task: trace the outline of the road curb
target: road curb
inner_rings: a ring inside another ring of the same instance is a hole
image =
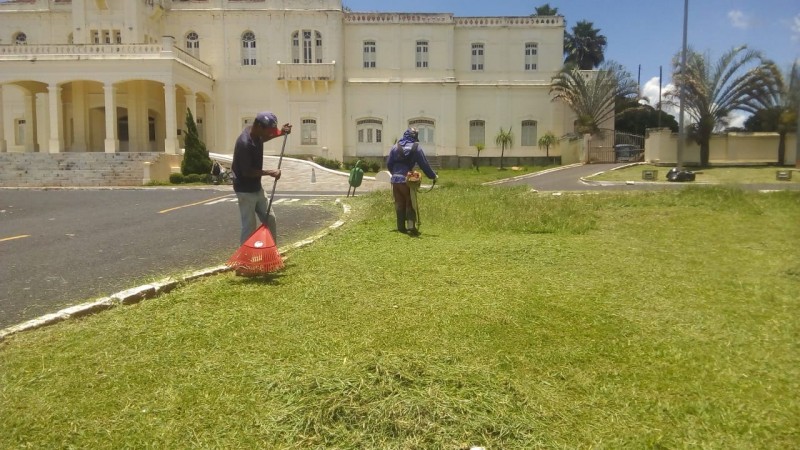
[[[233,269],[225,265],[220,265],[194,271],[178,278],[169,277],[159,281],[124,290],[111,295],[62,309],[54,313],[50,313],[0,330],[0,343],[12,335],[45,327],[67,320],[74,319],[96,314],[123,305],[130,305],[137,304],[145,300],[156,298],[171,291],[180,286],[195,280],[231,271]],[[280,253],[284,260],[288,260],[288,253],[311,244],[343,225],[350,213],[351,207],[339,199],[335,201],[342,206],[342,214],[341,218],[317,234],[279,249]]]

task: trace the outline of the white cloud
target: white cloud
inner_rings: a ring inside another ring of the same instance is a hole
[[[745,29],[750,28],[751,24],[751,18],[743,12],[739,10],[733,10],[728,12],[728,18],[731,24],[734,28]]]
[[[659,77],[654,77],[643,83],[641,95],[647,99],[649,104],[655,108],[658,108],[659,90]],[[728,117],[728,127],[744,127],[744,122],[750,117],[749,113],[738,111],[734,111]],[[679,106],[662,103],[662,110],[666,113],[672,115],[677,120],[679,116]],[[676,87],[670,82],[662,86],[661,93],[663,102],[667,92],[672,90]],[[686,123],[690,123],[691,120],[687,114],[684,119]]]
[[[734,111],[728,115],[728,127],[733,127],[744,128],[744,124],[746,120],[750,117],[749,113],[738,111]]]
[[[791,37],[792,41],[796,42],[800,41],[800,13],[792,18],[792,21],[790,25],[790,28],[792,35]]]
[[[658,108],[659,96],[659,77],[654,77],[643,83],[641,95],[647,98],[649,104],[655,108]],[[661,90],[662,110],[667,113],[672,115],[677,118],[678,114],[678,109],[670,105],[663,103],[667,92],[674,89],[674,84],[668,83],[662,86]]]

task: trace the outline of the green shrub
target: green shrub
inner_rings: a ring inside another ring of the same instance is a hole
[[[318,164],[323,167],[331,169],[338,170],[342,167],[342,163],[337,160],[320,157],[314,158],[314,162]]]
[[[361,161],[360,168],[366,172],[371,172],[375,173],[380,171],[382,167],[381,163],[378,161],[370,161],[361,159],[359,160],[354,160],[343,163],[343,167],[348,171],[352,170],[355,166],[358,161]]]
[[[200,183],[205,182],[206,176],[205,174],[200,175],[202,174],[190,173],[192,174],[188,174],[185,178],[185,182],[188,183]]]
[[[173,173],[169,175],[169,180],[171,184],[181,184],[185,182],[185,178],[183,174],[181,173]]]
[[[181,163],[181,171],[182,175],[197,174],[205,175],[210,173],[212,163],[205,145],[199,137],[198,131],[191,110],[187,108],[186,127],[185,149],[183,159]]]

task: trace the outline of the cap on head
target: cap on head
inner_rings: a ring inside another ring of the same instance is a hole
[[[265,111],[257,114],[255,120],[260,126],[268,128],[277,128],[277,118],[275,114],[269,111]]]
[[[416,142],[418,142],[418,131],[415,127],[410,127],[406,132],[408,136]]]

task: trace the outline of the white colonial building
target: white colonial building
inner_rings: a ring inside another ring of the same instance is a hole
[[[103,152],[108,153],[145,152],[180,153],[186,112],[191,109],[209,151],[229,154],[241,129],[261,110],[273,110],[282,122],[292,122],[295,131],[287,152],[341,160],[383,155],[408,126],[417,126],[426,153],[448,160],[475,156],[475,144],[486,143],[485,157],[501,154],[494,140],[501,127],[514,133],[514,145],[505,156],[529,157],[545,155],[537,145],[538,137],[548,130],[559,136],[572,130],[573,115],[565,106],[550,101],[549,80],[562,67],[564,24],[563,17],[456,17],[451,14],[344,12],[341,0],[10,0],[0,5],[0,152]]]

